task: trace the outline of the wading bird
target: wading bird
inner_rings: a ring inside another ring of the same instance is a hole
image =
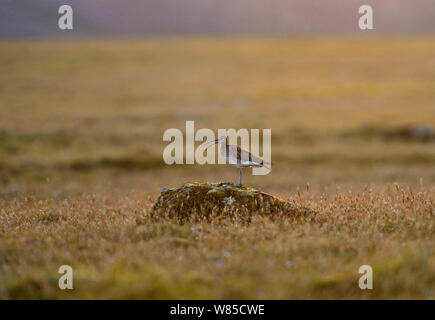
[[[228,145],[228,136],[222,136],[206,144],[205,147],[208,148],[213,145],[219,144],[219,151],[222,156],[226,159],[227,163],[234,165],[239,169],[239,183],[235,186],[239,187],[242,186],[242,168],[257,167],[262,167],[271,168],[271,163],[266,161],[235,145]]]

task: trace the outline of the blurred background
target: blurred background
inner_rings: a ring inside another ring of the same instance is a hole
[[[359,7],[364,4],[370,4],[375,12],[375,32],[402,33],[432,33],[435,29],[435,6],[432,0],[372,0],[368,1],[350,0],[230,0],[145,0],[130,0],[121,2],[114,0],[97,1],[75,0],[70,1],[50,0],[33,1],[29,0],[3,0],[0,10],[0,35],[5,37],[26,36],[56,36],[60,37],[90,35],[184,35],[188,34],[269,35],[289,35],[306,34],[351,33],[359,31],[357,21]],[[58,19],[57,8],[63,4],[73,5],[76,22],[73,33],[65,33],[56,28]]]
[[[433,234],[435,182],[435,11],[434,0],[296,0],[90,0],[0,0],[0,299],[111,298],[151,299],[332,298],[359,299],[434,298],[435,260]],[[238,181],[238,169],[222,165],[165,165],[163,133],[170,128],[185,130],[186,120],[195,120],[195,128],[261,128],[272,129],[272,172],[265,176],[251,176],[251,170],[244,170],[244,184],[318,212],[293,221],[286,215],[279,216],[275,222],[253,215],[249,226],[232,219],[181,225],[170,220],[150,223],[149,210],[161,190],[192,182]],[[375,290],[361,290],[357,285],[360,265],[373,265]],[[74,290],[58,290],[59,266],[67,264],[74,268]],[[358,29],[358,8],[365,3],[373,6],[374,30]],[[69,4],[73,9],[73,30],[58,30],[59,6]]]
[[[382,0],[374,1],[255,0],[211,1],[188,0],[68,1],[74,11],[74,30],[58,30],[58,9],[65,1],[2,0],[0,11],[0,192],[3,196],[32,194],[61,198],[89,193],[155,195],[164,187],[171,187],[190,181],[237,181],[237,170],[233,167],[204,165],[166,166],[162,160],[163,132],[169,128],[185,129],[185,120],[194,120],[196,128],[271,128],[273,172],[266,176],[253,176],[247,171],[244,183],[285,196],[307,186],[317,194],[343,188],[362,189],[369,185],[375,188],[391,182],[401,182],[414,186],[433,186],[435,181],[435,7],[433,1]],[[358,7],[363,4],[373,5],[375,30],[362,31],[358,27]]]

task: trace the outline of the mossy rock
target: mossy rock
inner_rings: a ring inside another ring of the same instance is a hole
[[[162,218],[176,219],[179,223],[204,221],[211,222],[218,222],[223,220],[234,219],[244,222],[250,222],[254,215],[264,215],[273,218],[294,218],[309,215],[314,213],[311,209],[305,208],[299,208],[292,204],[265,193],[253,188],[243,186],[239,187],[231,183],[188,183],[178,188],[164,188],[154,204],[152,212],[152,216],[157,219]]]

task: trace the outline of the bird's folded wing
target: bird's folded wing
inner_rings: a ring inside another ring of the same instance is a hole
[[[242,149],[239,147],[237,147],[238,159],[240,159],[242,167],[243,166],[256,166],[260,167],[264,166],[270,168],[272,163],[265,161],[259,157],[256,156],[247,151]]]
[[[262,167],[262,164],[256,162],[250,161],[242,161],[241,164],[241,166],[248,167],[254,166],[258,167]]]

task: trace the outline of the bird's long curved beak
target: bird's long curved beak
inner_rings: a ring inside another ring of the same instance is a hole
[[[213,145],[214,145],[219,142],[219,139],[215,139],[215,140],[208,142],[205,144],[203,144],[203,147],[206,149],[212,146]]]

